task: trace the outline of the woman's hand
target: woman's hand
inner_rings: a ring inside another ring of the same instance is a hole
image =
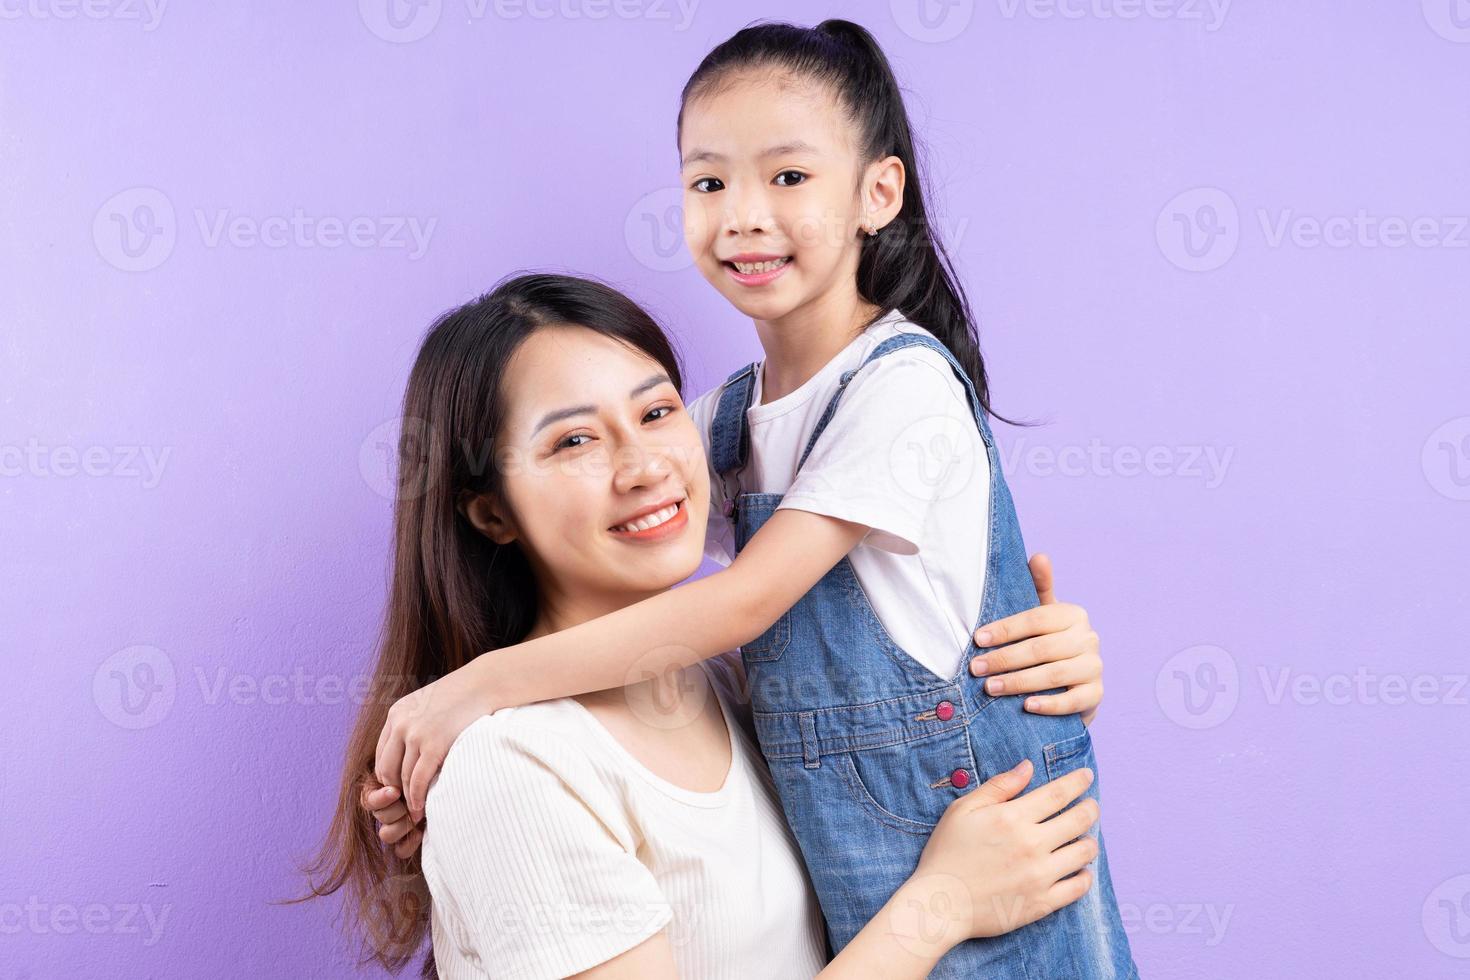
[[[1030,780],[1033,765],[1027,760],[951,803],[924,848],[918,866],[906,884],[909,900],[922,899],[921,915],[948,917],[947,931],[962,939],[997,936],[1034,921],[1080,898],[1093,883],[1086,866],[1097,856],[1098,844],[1088,833],[1098,818],[1098,804],[1090,798],[1072,806],[1093,782],[1091,769],[1077,769],[1020,797],[1012,799]]]
[[[860,977],[923,978],[951,948],[968,939],[1001,935],[1036,920],[1082,897],[1092,885],[1092,874],[1085,868],[1097,855],[1097,842],[1087,833],[1096,821],[1099,809],[1093,799],[1072,805],[1087,789],[1094,777],[1089,769],[1077,769],[1018,798],[1014,798],[1029,782],[1033,766],[1027,759],[1013,769],[995,777],[950,804],[926,844],[916,869],[879,912],[818,976],[835,980]]]
[[[1031,557],[1030,568],[1042,605],[981,627],[975,634],[975,644],[982,649],[993,648],[971,659],[971,674],[987,676],[986,691],[993,695],[1027,694],[1057,688],[1067,688],[1063,693],[1027,698],[1024,710],[1044,715],[1080,714],[1083,723],[1090,724],[1103,697],[1102,670],[1098,634],[1092,629],[1085,609],[1075,604],[1056,602],[1050,559],[1043,553]]]
[[[427,791],[431,781],[438,772],[449,749],[462,731],[480,717],[495,710],[487,702],[485,685],[476,662],[472,662],[399,699],[391,707],[378,741],[374,771],[380,784],[399,788],[413,823],[422,819]]]
[[[382,842],[392,846],[396,857],[406,861],[417,849],[422,839],[423,831],[412,819],[400,797],[400,792],[396,787],[379,785],[375,780],[364,780],[359,800],[361,806],[369,811],[379,826],[378,835]]]

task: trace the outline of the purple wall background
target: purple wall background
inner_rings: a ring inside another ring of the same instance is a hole
[[[763,4],[572,0],[427,0],[390,22],[384,3],[147,6],[119,0],[4,0],[0,28],[0,486],[5,742],[0,771],[7,823],[0,859],[0,977],[352,976],[352,958],[332,925],[337,903],[269,906],[298,887],[291,866],[317,843],[332,803],[354,680],[365,676],[384,591],[390,483],[382,455],[415,346],[429,319],[517,267],[557,267],[609,276],[663,317],[683,342],[692,396],[759,351],[753,331],[691,269],[677,234],[673,116],[678,88],[707,48],[755,17],[851,15],[876,31],[910,89],[946,231],[978,305],[1000,411],[1051,422],[1040,429],[1000,429],[1030,548],[1053,553],[1063,596],[1086,603],[1104,639],[1109,695],[1097,726],[1116,884],[1145,977],[1463,977],[1470,968],[1465,559],[1470,527],[1470,184],[1470,4],[1457,0],[1371,4],[1105,0]]]

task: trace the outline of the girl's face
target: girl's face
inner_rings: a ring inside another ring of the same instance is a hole
[[[577,325],[540,328],[521,344],[508,365],[501,392],[507,411],[496,459],[502,470],[504,500],[501,507],[483,498],[471,506],[470,518],[497,542],[518,541],[535,570],[545,603],[563,618],[596,615],[677,584],[697,570],[702,557],[709,496],[708,472],[700,436],[665,369],[654,359],[611,338]]]
[[[772,321],[836,289],[854,290],[863,229],[871,215],[879,227],[888,219],[877,164],[860,173],[854,130],[826,88],[788,76],[769,74],[745,78],[686,104],[681,135],[686,245],[703,275],[737,308],[754,319]]]

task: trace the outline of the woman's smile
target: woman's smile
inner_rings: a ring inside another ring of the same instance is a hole
[[[628,520],[608,529],[615,537],[628,542],[661,542],[680,535],[688,527],[687,497],[678,500],[644,509]]]

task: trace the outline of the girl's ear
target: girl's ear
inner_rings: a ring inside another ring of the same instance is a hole
[[[497,544],[508,544],[516,540],[517,535],[508,513],[503,511],[489,494],[476,494],[469,491],[461,491],[456,503],[457,509],[478,531]]]
[[[902,161],[897,155],[891,155],[873,163],[868,167],[863,192],[863,203],[865,210],[864,228],[872,228],[874,234],[896,218],[901,210],[906,180],[906,171]]]

